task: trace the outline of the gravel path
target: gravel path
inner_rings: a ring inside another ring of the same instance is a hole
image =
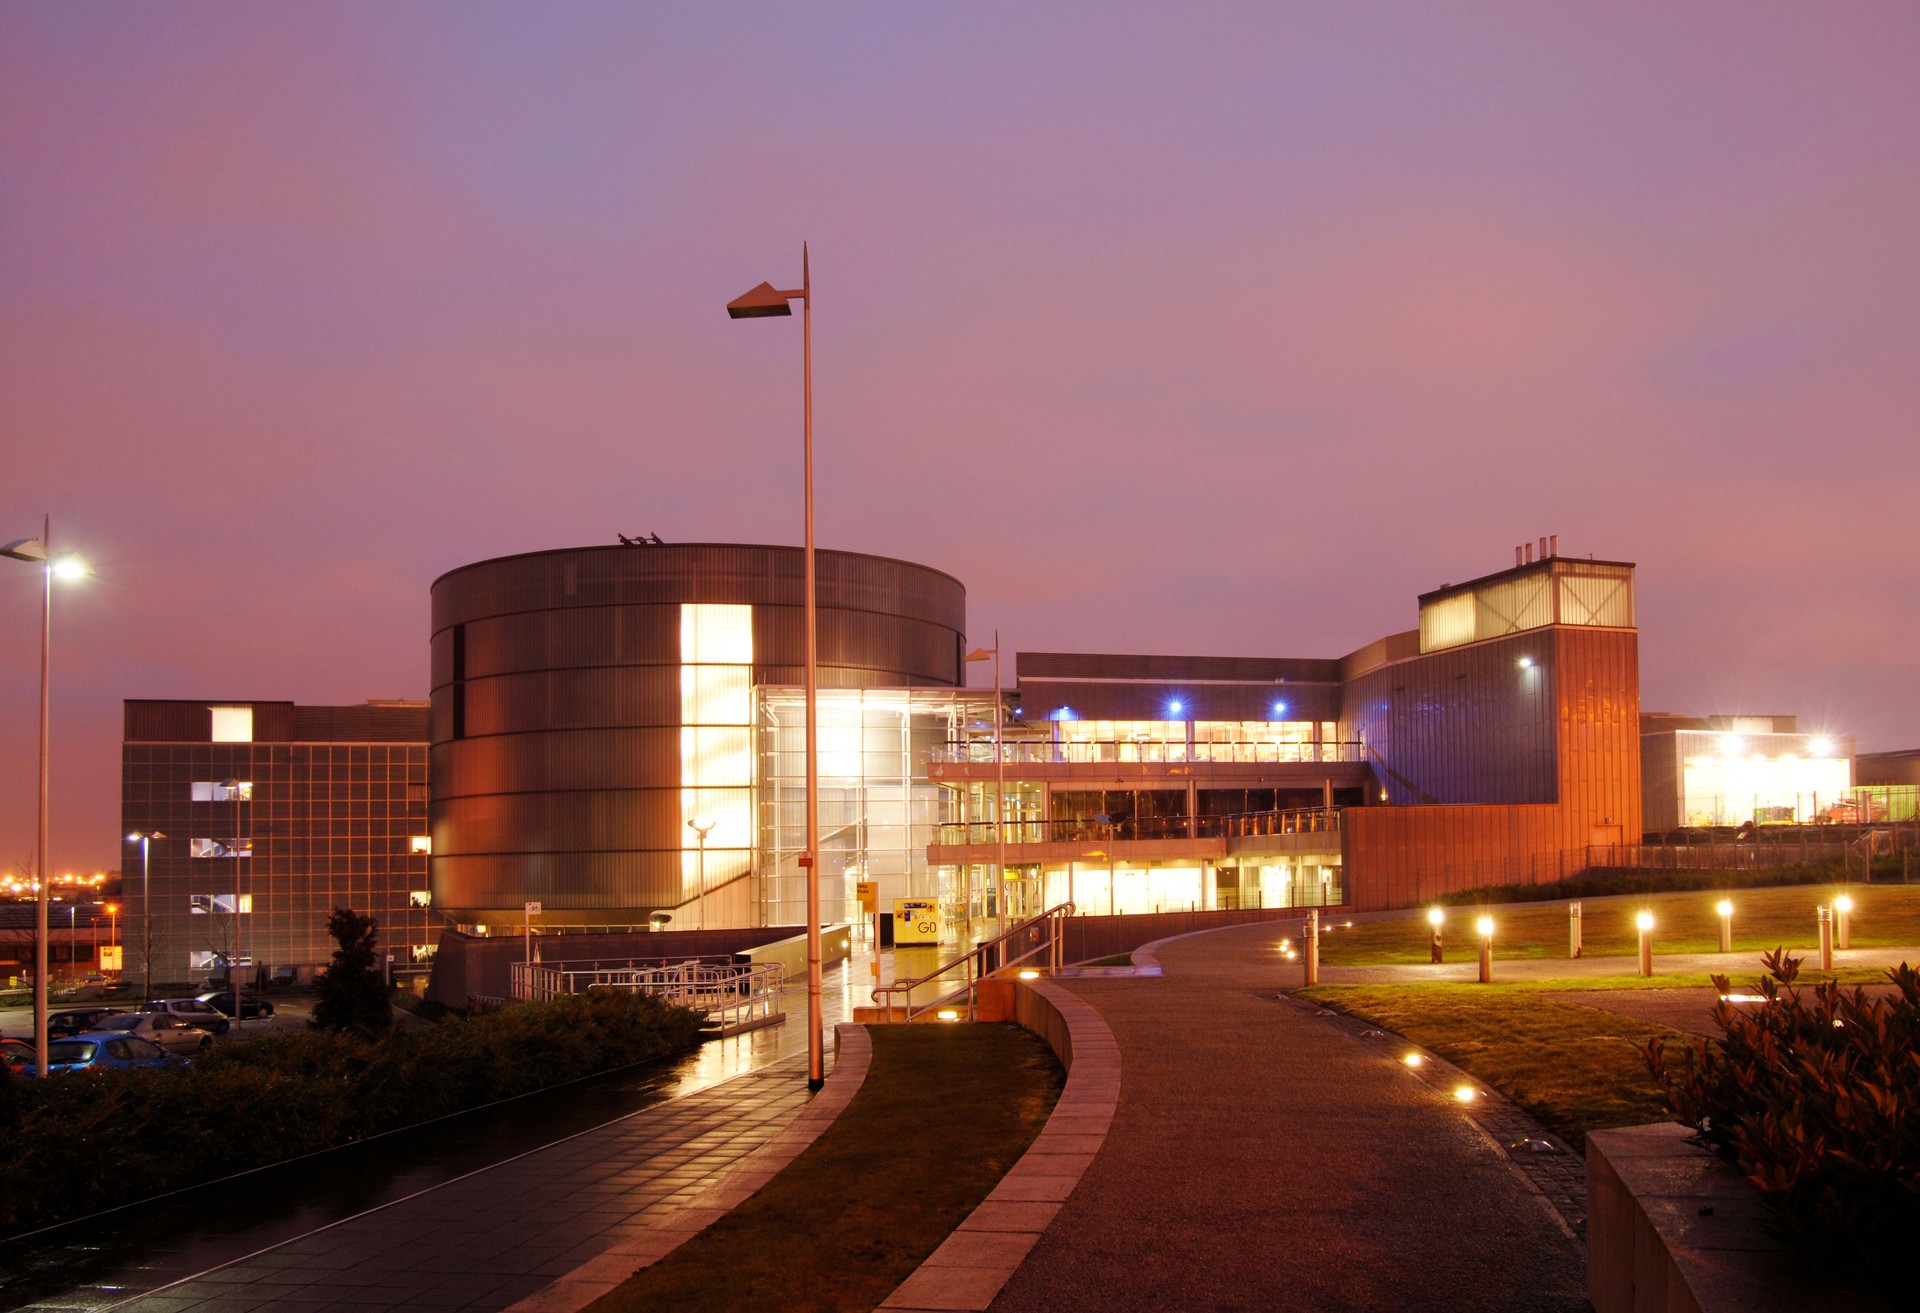
[[[1584,1253],[1557,1215],[1508,1162],[1505,1153],[1441,1092],[1411,1076],[1387,1052],[1274,997],[1297,973],[1276,968],[1277,924],[1257,924],[1170,942],[1158,951],[1165,973],[1160,979],[1075,979],[1061,982],[1096,1007],[1112,1027],[1122,1055],[1121,1101],[1108,1139],[1072,1197],[992,1306],[995,1310],[1166,1309],[1271,1310],[1585,1310]]]

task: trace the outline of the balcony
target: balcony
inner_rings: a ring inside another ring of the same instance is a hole
[[[1008,765],[1150,764],[1191,764],[1246,765],[1340,763],[1363,764],[1367,761],[1364,743],[1352,742],[1221,743],[1137,740],[1080,741],[1066,742],[1009,740],[1001,743],[1001,760]],[[929,765],[995,764],[994,745],[990,740],[941,745],[930,750]]]
[[[1004,841],[1009,861],[1055,860],[1083,855],[1083,850],[1095,849],[1122,859],[1133,857],[1221,856],[1238,846],[1236,841],[1310,835],[1329,836],[1337,846],[1343,809],[1310,808],[1216,816],[1138,817],[1104,820],[1008,821],[1001,835],[993,823],[938,825],[928,851],[929,860],[940,863],[992,861]]]

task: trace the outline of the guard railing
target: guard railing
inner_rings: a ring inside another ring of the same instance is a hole
[[[1062,964],[1062,947],[1065,918],[1074,913],[1073,903],[1062,903],[977,945],[922,976],[875,988],[871,993],[883,1023],[911,1022],[928,1014],[950,1009],[971,1021],[976,1016],[976,985],[985,977],[1026,966],[1055,975]],[[915,991],[931,988],[937,991],[934,997],[915,1002]]]
[[[515,1000],[541,1000],[603,988],[649,994],[666,1002],[705,1013],[709,1023],[729,1032],[769,1021],[778,1014],[778,998],[786,980],[783,966],[770,963],[719,963],[691,959],[679,963],[648,965],[605,965],[598,962],[512,963],[512,992]]]

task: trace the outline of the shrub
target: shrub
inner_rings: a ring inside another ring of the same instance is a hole
[[[1649,1067],[1665,1089],[1671,1110],[1714,1152],[1736,1163],[1772,1208],[1775,1234],[1845,1260],[1880,1285],[1911,1291],[1920,1271],[1912,1240],[1920,1234],[1920,972],[1905,964],[1889,972],[1895,992],[1882,999],[1829,982],[1805,992],[1795,985],[1800,961],[1777,949],[1764,957],[1768,973],[1756,986],[1767,1002],[1745,1012],[1722,1000],[1713,1015],[1726,1036],[1720,1044],[1700,1040],[1674,1053],[1657,1037],[1641,1047]],[[1723,995],[1731,990],[1726,976],[1713,977]]]
[[[391,1009],[377,954],[377,920],[341,906],[333,910],[327,923],[328,933],[338,944],[328,969],[315,981],[319,996],[312,1013],[314,1026],[335,1031],[354,1031],[371,1037],[386,1031],[391,1023]]]
[[[378,1039],[315,1029],[223,1044],[186,1066],[153,1071],[56,1074],[41,1080],[13,1080],[0,1095],[0,1114],[12,1096],[7,1155],[0,1156],[0,1231],[42,1225],[243,1171],[686,1049],[696,1042],[700,1015],[644,995],[603,992],[513,1006],[486,1016],[394,1031]]]
[[[1732,871],[1654,871],[1635,868],[1599,868],[1566,879],[1543,884],[1510,884],[1469,888],[1442,894],[1432,901],[1442,905],[1475,905],[1487,903],[1517,903],[1603,897],[1614,895],[1734,888],[1758,888],[1823,883],[1842,878],[1842,866],[1836,862],[1814,862],[1783,867]]]

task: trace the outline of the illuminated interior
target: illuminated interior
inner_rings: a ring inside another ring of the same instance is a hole
[[[1719,735],[1711,753],[1687,755],[1682,762],[1682,815],[1688,825],[1727,825],[1812,822],[1850,799],[1851,762],[1843,757],[1812,755],[1813,741],[1802,735]]]
[[[753,641],[751,605],[686,604],[681,607],[681,714],[680,718],[682,883],[684,900],[698,897],[701,887],[701,845],[691,821],[712,822],[705,844],[705,885],[708,890],[747,873],[752,865],[754,757],[752,743],[753,701],[752,677]]]

